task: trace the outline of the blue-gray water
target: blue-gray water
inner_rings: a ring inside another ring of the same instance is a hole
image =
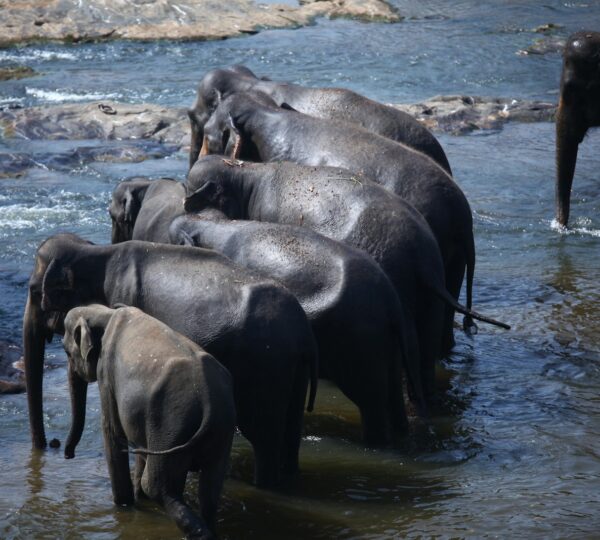
[[[402,451],[365,450],[360,444],[357,412],[333,388],[321,387],[317,412],[307,416],[306,436],[301,453],[302,473],[299,488],[280,494],[261,492],[249,485],[251,456],[246,444],[237,440],[219,518],[223,538],[285,538],[488,537],[593,538],[600,531],[600,131],[591,132],[580,149],[572,205],[573,231],[564,234],[552,227],[554,188],[554,128],[553,124],[509,124],[501,132],[482,132],[460,137],[440,136],[456,177],[474,211],[477,254],[475,307],[514,325],[509,333],[483,326],[472,340],[457,331],[458,343],[440,378],[448,381],[446,413],[435,417],[429,427],[415,426]],[[531,30],[547,22],[563,25],[555,34],[561,37],[581,28],[600,28],[600,1],[435,2],[396,2],[407,19],[394,25],[322,20],[310,28],[263,32],[251,37],[206,43],[111,43],[74,46],[44,45],[0,50],[0,59],[26,63],[40,73],[36,78],[0,83],[0,103],[38,104],[106,99],[190,106],[198,79],[208,68],[242,62],[260,74],[310,85],[343,85],[385,102],[417,101],[438,94],[463,94],[556,100],[561,56],[516,54],[543,36]],[[99,404],[94,387],[88,401],[89,417],[76,460],[64,461],[61,451],[31,452],[25,395],[0,397],[0,538],[178,538],[174,524],[155,506],[145,503],[132,511],[113,507],[99,428]],[[96,242],[109,242],[108,199],[118,180],[136,174],[184,177],[187,157],[181,154],[135,164],[95,163],[67,169],[38,167],[21,178],[0,180],[0,340],[18,343],[27,283],[37,245],[50,234],[68,229]],[[57,341],[48,348],[45,388],[46,425],[49,437],[65,438],[70,418],[64,354]],[[31,142],[0,139],[0,151],[56,152],[97,142]]]

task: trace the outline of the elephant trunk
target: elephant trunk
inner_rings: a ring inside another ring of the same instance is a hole
[[[198,159],[200,153],[201,147],[201,142],[203,139],[203,133],[204,132],[200,133],[200,128],[194,120],[190,120],[191,128],[191,139],[189,161],[189,167],[191,171],[191,169]]]
[[[556,193],[556,219],[561,226],[567,226],[569,218],[571,190],[576,164],[579,143],[583,138],[583,134],[579,133],[575,127],[573,118],[569,111],[561,101],[557,112],[556,123],[556,162],[557,170]]]
[[[23,320],[23,340],[25,373],[30,425],[33,447],[40,449],[46,448],[46,441],[43,418],[42,396],[43,390],[43,369],[45,349],[45,340],[47,333],[41,306],[33,300],[29,292]]]
[[[66,441],[64,454],[66,459],[72,459],[75,455],[75,449],[81,438],[85,422],[87,390],[88,386],[87,381],[81,378],[69,363],[68,375],[71,398],[71,408],[72,418],[71,427]]]
[[[133,234],[134,224],[127,222],[117,222],[113,220],[111,234],[111,243],[116,244],[127,241],[133,239]]]

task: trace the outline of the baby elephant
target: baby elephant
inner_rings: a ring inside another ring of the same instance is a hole
[[[129,307],[110,309],[100,304],[71,309],[65,319],[64,347],[67,354],[72,408],[72,424],[65,448],[65,458],[72,458],[83,431],[88,383],[98,381],[106,455],[115,503],[119,505],[133,505],[134,493],[129,470],[128,444],[136,456],[134,480],[136,497],[143,494],[163,505],[166,511],[189,538],[200,539],[214,538],[216,514],[230,452],[235,424],[235,412],[231,377],[227,369],[193,342],[137,308]],[[187,473],[200,470],[199,493],[202,520],[184,503],[183,494]]]

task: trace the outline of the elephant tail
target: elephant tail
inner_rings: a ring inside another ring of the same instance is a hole
[[[496,320],[492,318],[478,313],[462,305],[451,296],[445,288],[431,287],[432,290],[437,296],[456,310],[464,315],[480,321],[509,330],[511,327],[507,324]]]
[[[474,276],[475,264],[475,251],[474,238],[473,234],[470,234],[465,251],[466,265],[466,308],[471,311],[472,307],[472,297]],[[470,334],[475,334],[477,331],[477,325],[474,323],[473,318],[470,314],[465,314],[463,321],[463,327],[464,331]]]
[[[131,452],[132,454],[153,455],[169,455],[185,451],[197,444],[206,434],[209,428],[207,419],[211,416],[210,407],[208,407],[204,412],[202,422],[199,428],[189,440],[185,443],[166,450],[152,450],[145,448],[132,448],[122,450],[125,452]]]

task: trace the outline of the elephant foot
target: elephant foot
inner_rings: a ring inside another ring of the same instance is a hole
[[[476,323],[474,322],[473,318],[467,315],[463,318],[463,329],[466,334],[470,336],[476,335],[478,332],[478,327]]]

